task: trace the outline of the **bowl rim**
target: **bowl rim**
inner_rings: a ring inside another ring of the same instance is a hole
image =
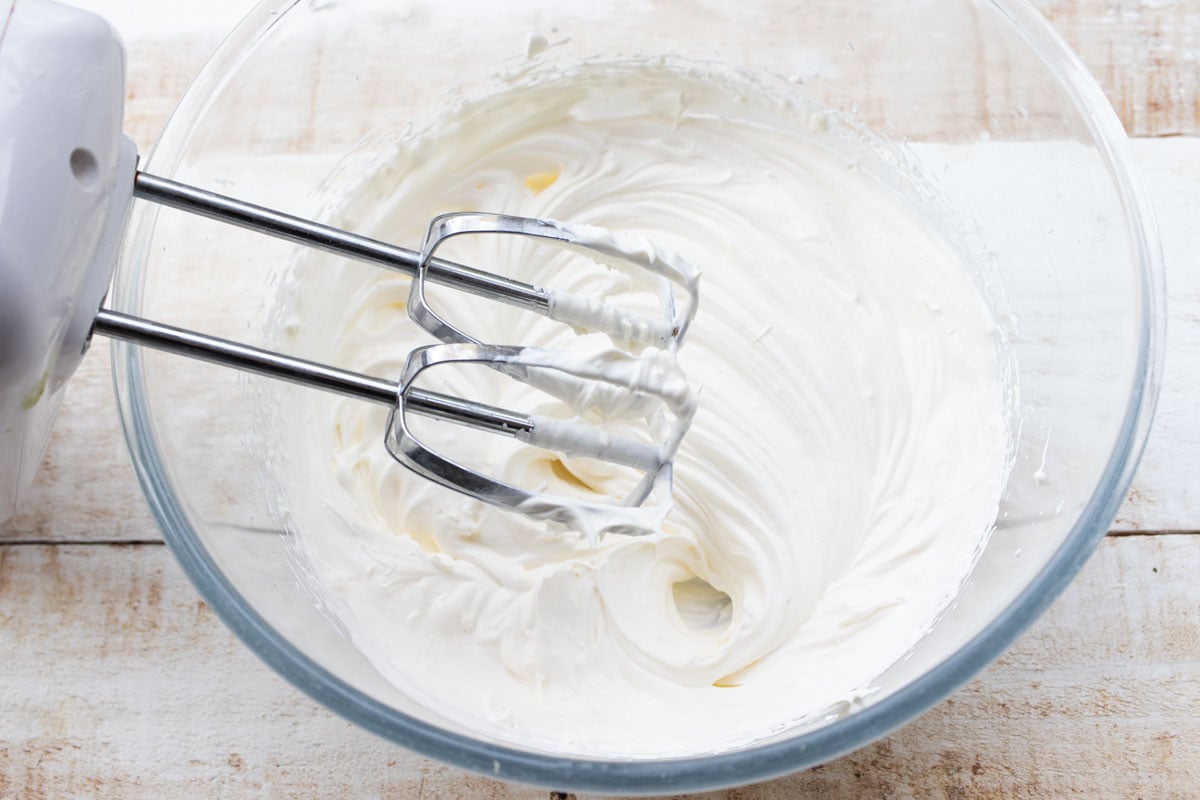
[[[534,753],[453,733],[380,703],[313,662],[270,625],[242,597],[201,544],[169,482],[151,422],[138,348],[113,342],[113,378],[123,430],[140,485],[168,545],[202,597],[243,643],[289,682],[334,712],[390,741],[443,762],[487,776],[570,791],[645,794],[713,790],[771,779],[831,760],[885,736],[938,703],[1004,652],[1045,610],[1083,566],[1115,516],[1143,452],[1157,398],[1162,367],[1165,326],[1162,254],[1147,190],[1134,165],[1130,144],[1116,115],[1097,82],[1067,44],[1027,0],[979,0],[1004,16],[1057,79],[1088,127],[1121,201],[1139,275],[1138,288],[1142,320],[1136,357],[1137,375],[1113,450],[1098,483],[1075,525],[1041,570],[991,622],[934,668],[889,696],[837,722],[788,739],[712,755],[638,761],[588,759]],[[173,173],[196,120],[236,66],[300,0],[261,0],[221,45],[186,92],[146,164],[168,176]],[[114,303],[130,311],[141,306],[140,286],[119,268],[113,291]],[[152,231],[157,213],[153,209],[136,211],[129,229]]]

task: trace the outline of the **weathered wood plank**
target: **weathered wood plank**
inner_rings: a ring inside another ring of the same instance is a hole
[[[163,546],[0,546],[0,651],[6,655],[0,686],[0,798],[30,800],[73,797],[154,799],[251,796],[353,798],[407,798],[457,796],[485,798],[544,798],[545,793],[467,775],[419,757],[369,735],[305,698],[260,662],[209,612]]]
[[[1200,4],[1189,0],[1034,0],[1034,4],[1076,51],[1101,84],[1130,136],[1163,136],[1200,133]]]
[[[1200,473],[1200,407],[1195,399],[1200,395],[1200,271],[1197,267],[1197,255],[1200,251],[1200,184],[1200,139],[1194,138],[1135,140],[1135,152],[1149,186],[1157,215],[1165,261],[1168,298],[1165,361],[1159,402],[1147,448],[1125,503],[1119,511],[1113,529],[1120,531],[1175,531],[1200,529],[1200,483],[1193,477]]]
[[[0,546],[0,648],[7,661],[0,687],[0,798],[118,797],[168,800],[206,796],[362,798],[470,797],[544,798],[548,793],[478,778],[413,755],[353,727],[293,689],[262,664],[213,617],[162,546],[58,546]],[[819,769],[714,798],[873,797],[1058,797],[1064,795],[1179,798],[1200,796],[1200,596],[1194,589],[1200,554],[1191,536],[1110,537],[1058,604],[1009,653],[954,697],[899,733]]]
[[[1200,4],[1190,0],[1035,0],[1032,4],[1041,11],[1096,76],[1131,136],[1187,135],[1200,133]],[[130,124],[140,145],[149,145],[184,89],[218,41],[254,4],[237,0],[205,3],[202,12],[185,3],[160,3],[149,6],[124,0],[76,0],[76,4],[95,10],[111,20],[130,46]],[[990,89],[1002,97],[1006,89],[1002,80]],[[963,75],[964,85],[974,87],[975,76]],[[969,56],[963,60],[963,69],[971,69]]]

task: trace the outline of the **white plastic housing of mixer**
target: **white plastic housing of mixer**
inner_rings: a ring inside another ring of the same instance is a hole
[[[101,18],[54,2],[9,2],[0,41],[0,186],[10,187],[0,208],[0,523],[11,516],[33,478],[44,451],[65,384],[84,356],[93,319],[108,288],[128,211],[136,154],[134,144],[120,133],[124,106],[125,52],[114,30]]]

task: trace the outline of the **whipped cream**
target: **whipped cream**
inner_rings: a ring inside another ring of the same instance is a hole
[[[609,533],[598,542],[469,499],[410,474],[394,462],[383,445],[388,410],[315,392],[292,393],[278,411],[284,452],[279,480],[302,553],[324,596],[379,671],[417,701],[465,726],[512,743],[563,754],[638,758],[724,751],[833,714],[870,694],[873,680],[914,646],[965,581],[993,525],[1007,473],[1009,433],[996,325],[962,257],[900,196],[843,156],[809,139],[811,113],[739,83],[661,64],[590,64],[565,73],[532,74],[448,110],[421,131],[397,137],[393,155],[330,213],[334,223],[400,243],[417,243],[435,214],[469,209],[575,221],[637,236],[680,254],[703,269],[705,296],[677,359],[691,382],[703,387],[697,412],[675,458],[673,505],[655,532],[638,537]],[[408,350],[431,340],[406,317],[407,278],[309,253],[296,265],[279,299],[280,345],[370,374],[398,376]],[[429,438],[513,483],[583,497],[629,491],[631,471],[430,423]],[[490,269],[528,268],[518,276],[579,296],[648,304],[647,287],[604,267],[538,270],[523,242],[493,237],[462,243],[457,258]],[[447,291],[438,301],[485,341],[556,349],[610,344],[544,319]],[[440,388],[505,407],[563,415],[525,386],[496,375],[448,376]]]

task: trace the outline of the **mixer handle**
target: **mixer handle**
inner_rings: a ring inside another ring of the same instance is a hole
[[[9,4],[6,24],[0,32],[0,72],[6,76],[7,113],[0,117],[0,184],[5,194],[0,206],[0,522],[10,517],[31,482],[46,445],[65,383],[82,360],[94,317],[109,286],[130,202],[129,186],[136,167],[136,148],[121,132],[124,107],[124,49],[115,31],[101,17],[47,0],[22,0]]]

